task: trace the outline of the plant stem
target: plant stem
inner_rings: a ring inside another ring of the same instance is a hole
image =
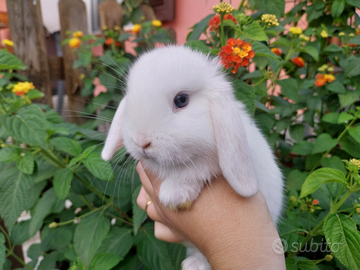
[[[132,223],[120,218],[121,217],[118,217],[110,213],[105,213],[108,215],[116,219],[129,225],[133,226],[133,223]]]
[[[13,249],[10,238],[9,237],[9,236],[4,228],[0,225],[0,228],[3,233],[5,236],[11,251],[13,250]]]
[[[8,249],[7,247],[6,250],[8,253],[7,257],[8,255],[8,257],[11,256],[17,260],[19,262],[25,267],[29,269],[30,270],[34,270],[34,268],[33,268],[27,264],[19,257],[14,253],[13,252],[13,251]]]
[[[238,11],[242,11],[241,10],[244,4],[245,0],[242,0],[238,8]]]
[[[263,77],[261,80],[256,83],[252,85],[253,87],[258,85],[269,78],[265,77]]]

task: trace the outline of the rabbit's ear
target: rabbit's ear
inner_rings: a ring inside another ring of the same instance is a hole
[[[108,135],[103,149],[101,155],[103,160],[107,161],[111,159],[115,152],[123,146],[121,132],[121,127],[123,120],[124,111],[125,109],[126,97],[124,97],[119,105],[119,106],[112,121]]]
[[[242,196],[247,197],[255,195],[259,190],[259,185],[255,173],[255,169],[250,154],[250,149],[247,140],[245,130],[247,128],[242,121],[239,109],[236,102],[233,97],[225,93],[221,93],[216,100],[211,100],[210,109],[218,155],[220,167],[224,176],[235,191]]]

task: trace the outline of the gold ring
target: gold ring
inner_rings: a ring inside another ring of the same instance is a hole
[[[153,202],[150,200],[148,200],[145,207],[145,212],[147,212],[147,210],[148,206]]]

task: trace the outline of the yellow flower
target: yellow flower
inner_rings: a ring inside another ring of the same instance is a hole
[[[350,37],[354,37],[355,36],[354,33],[350,33],[349,36]]]
[[[335,76],[332,74],[325,74],[324,76],[324,80],[325,79],[330,83],[335,80]]]
[[[310,40],[310,37],[306,36],[307,35],[300,34],[299,37],[301,40],[308,41]]]
[[[75,48],[79,47],[81,44],[81,40],[78,38],[72,38],[71,40],[70,38],[69,45],[70,47],[74,49]]]
[[[328,34],[326,30],[321,30],[323,31],[319,34],[324,38],[327,38],[328,36]]]
[[[294,26],[290,28],[289,31],[293,34],[302,34],[302,29]]]
[[[334,70],[334,68],[332,67],[330,67],[326,70],[329,72],[333,72]]]
[[[117,31],[121,30],[120,29],[120,27],[116,25],[115,27],[114,25],[114,30]]]
[[[14,87],[12,90],[12,92],[19,96],[22,96],[29,92],[30,90],[35,88],[33,84],[34,83],[26,82],[18,82]]]
[[[161,27],[162,23],[160,20],[153,20],[152,23],[153,26],[157,27]]]
[[[271,14],[265,14],[261,16],[261,20],[264,22],[269,26],[277,26],[279,25],[278,20],[275,15]]]
[[[222,3],[218,3],[220,4],[214,6],[213,9],[214,11],[218,13],[227,14],[231,13],[234,9],[230,4],[223,2]]]
[[[140,32],[142,27],[141,26],[140,24],[135,24],[132,29],[132,31],[135,35],[136,34]]]
[[[354,158],[350,160],[350,163],[359,167],[360,169],[360,160],[354,159]]]
[[[345,36],[345,32],[339,32],[338,36]]]
[[[79,76],[79,79],[82,80],[85,78],[85,74],[81,73]]]
[[[77,31],[73,33],[73,37],[76,38],[80,38],[84,36],[83,32],[79,31]]]
[[[14,42],[8,39],[4,39],[2,42],[3,45],[5,46],[14,47]]]

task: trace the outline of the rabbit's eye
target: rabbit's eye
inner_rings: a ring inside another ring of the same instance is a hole
[[[181,108],[185,107],[188,103],[188,99],[189,99],[187,94],[180,94],[174,98],[174,103],[177,108]]]

